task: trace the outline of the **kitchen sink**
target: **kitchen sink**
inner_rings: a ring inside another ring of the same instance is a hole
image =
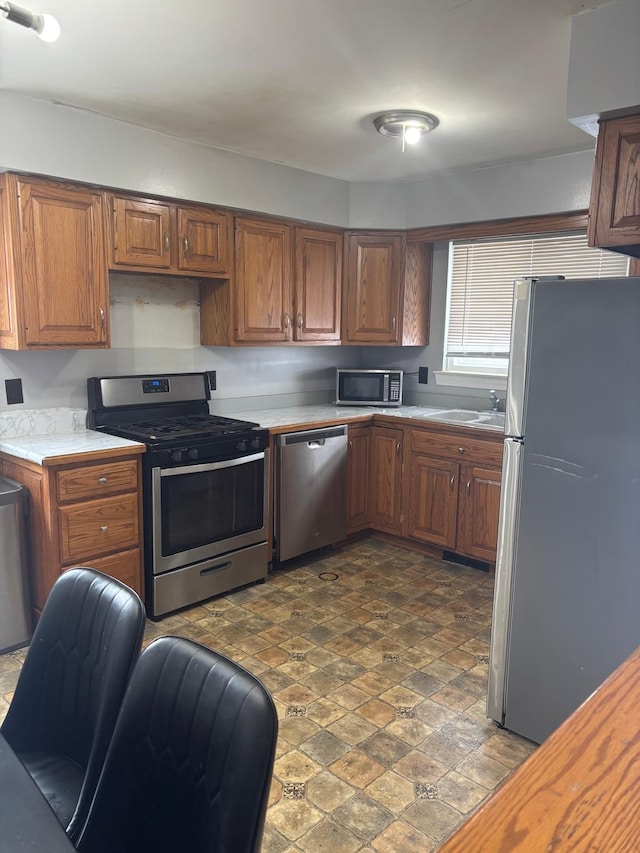
[[[505,413],[501,412],[493,412],[485,414],[480,413],[477,419],[479,423],[495,426],[504,427],[505,423]]]
[[[457,410],[445,410],[438,412],[421,415],[422,419],[446,422],[491,427],[498,427],[504,429],[505,421],[505,414],[501,412],[455,409]]]
[[[479,412],[464,410],[449,410],[436,414],[432,415],[433,419],[437,420],[459,422],[466,422],[477,421],[479,418]]]

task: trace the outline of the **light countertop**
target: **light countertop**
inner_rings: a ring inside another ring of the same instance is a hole
[[[262,427],[281,432],[288,428],[296,429],[307,424],[315,426],[333,423],[347,422],[359,419],[366,419],[375,414],[406,419],[415,419],[424,424],[438,422],[438,414],[447,410],[440,408],[416,406],[385,407],[353,406],[339,406],[329,404],[231,412],[228,416],[258,423]],[[474,429],[487,430],[494,433],[503,431],[499,426],[477,423],[456,423],[448,419],[441,421],[449,426],[470,427]]]
[[[403,406],[394,408],[343,406],[328,404],[232,412],[228,416],[255,422],[273,431],[282,432],[288,429],[296,430],[307,425],[314,427],[367,419],[375,414],[398,418],[419,420],[422,424],[438,422],[438,413],[446,410],[431,407]],[[60,457],[109,451],[145,448],[143,444],[96,431],[81,429],[67,432],[23,435],[12,437],[0,437],[0,452],[41,465]],[[470,423],[458,424],[446,421],[449,426],[462,426],[494,432],[501,432],[500,428],[493,425]]]
[[[144,444],[102,433],[91,430],[80,430],[66,433],[16,436],[0,439],[0,452],[33,462],[40,465],[53,458],[82,454],[119,450],[130,448],[134,449],[145,448]]]

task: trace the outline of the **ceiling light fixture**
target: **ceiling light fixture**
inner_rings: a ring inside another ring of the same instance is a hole
[[[0,2],[0,12],[9,20],[29,29],[33,29],[36,33],[43,41],[52,42],[57,40],[60,34],[60,27],[58,22],[53,16],[46,14],[36,14],[22,7],[10,2]]]
[[[373,119],[374,126],[379,133],[402,139],[402,152],[404,153],[406,145],[415,145],[423,135],[434,129],[439,123],[438,119],[433,115],[425,112],[409,110],[402,110],[382,114]]]

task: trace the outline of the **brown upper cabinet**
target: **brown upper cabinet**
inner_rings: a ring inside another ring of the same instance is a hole
[[[237,218],[235,226],[235,244],[236,264],[235,268],[236,300],[236,340],[240,342],[284,342],[291,339],[291,251],[292,238],[291,228],[288,224],[269,220]]]
[[[600,123],[592,188],[588,233],[589,245],[616,251],[640,258],[640,114],[624,118],[607,120]]]
[[[428,340],[432,245],[408,242],[403,232],[352,232],[347,235],[346,277],[344,300],[345,323],[342,337],[345,344],[427,345]]]
[[[15,349],[108,347],[109,329],[106,258],[104,248],[104,221],[102,192],[89,187],[4,173],[0,178],[0,348]]]
[[[235,223],[235,276],[233,288],[205,282],[201,289],[201,340],[204,345],[288,343],[292,342],[323,344],[340,343],[340,321],[342,254],[342,232],[300,227],[275,219],[238,217]]]
[[[110,217],[110,264],[111,268],[163,273],[204,275],[227,278],[231,270],[231,217],[227,212],[204,206],[177,204],[153,199],[107,194]]]
[[[341,311],[343,247],[343,233],[296,227],[295,231],[294,322],[294,340],[319,343],[340,343],[341,331],[340,325]]]

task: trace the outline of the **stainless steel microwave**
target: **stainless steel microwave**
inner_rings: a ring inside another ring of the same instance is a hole
[[[336,369],[336,404],[341,405],[358,405],[395,407],[402,405],[403,371],[399,370],[377,369]]]

